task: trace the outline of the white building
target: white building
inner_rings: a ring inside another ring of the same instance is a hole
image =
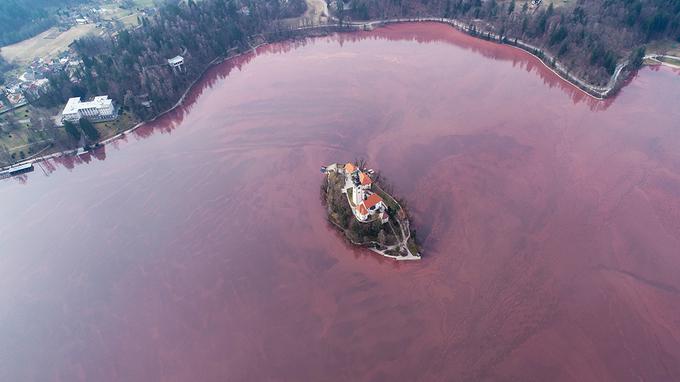
[[[172,67],[173,71],[179,72],[183,72],[184,70],[184,59],[183,57],[178,55],[178,56],[172,58],[167,60],[168,64]]]
[[[113,120],[118,117],[116,108],[114,106],[113,101],[108,98],[108,96],[99,96],[90,101],[82,102],[80,97],[70,98],[62,113],[62,121],[78,122],[81,118],[85,118],[91,121],[96,122]]]
[[[388,220],[387,207],[382,198],[377,194],[371,191],[372,180],[366,172],[360,169],[354,164],[350,162],[346,164],[343,168],[346,180],[345,188],[343,192],[349,196],[351,194],[350,207],[358,221],[365,222],[376,216],[385,224]],[[351,193],[347,191],[351,189]]]

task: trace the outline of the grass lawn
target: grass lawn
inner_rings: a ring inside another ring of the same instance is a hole
[[[26,158],[45,148],[50,142],[48,134],[42,131],[31,129],[31,124],[29,120],[32,112],[30,106],[26,105],[7,113],[0,115],[0,123],[7,123],[7,115],[13,115],[15,120],[19,123],[19,127],[11,131],[0,131],[0,145],[4,147],[12,156],[15,161]],[[3,166],[9,163],[2,163]]]
[[[114,121],[94,123],[103,140],[126,130],[134,126],[140,122],[138,119],[129,113],[124,111],[120,115],[118,119]]]
[[[26,158],[41,150],[50,144],[50,140],[45,133],[40,131],[34,132],[25,129],[21,129],[8,133],[0,133],[0,145],[4,146],[12,156],[14,161],[18,161]],[[10,163],[0,163],[6,165]]]
[[[135,27],[140,24],[139,23],[138,19],[138,15],[136,13],[131,15],[119,18],[118,20],[125,24],[126,27]]]
[[[348,201],[351,207],[353,208],[357,207],[353,204],[352,199],[353,201],[353,189],[351,188],[346,189],[346,190]]]
[[[8,150],[14,161],[18,161],[37,153],[51,143],[51,138],[48,132],[30,129],[30,122],[26,123],[20,123],[21,127],[9,132],[0,131],[0,145]],[[108,138],[128,129],[139,123],[138,119],[127,112],[123,112],[117,121],[103,122],[94,124],[100,134],[102,140]],[[25,120],[30,118],[31,113],[31,109],[28,105],[5,114],[0,115],[0,123],[5,123],[5,115],[13,113],[16,120]],[[64,141],[67,134],[63,129],[58,129],[58,134],[63,135]],[[0,160],[0,166],[8,165]]]
[[[399,204],[388,194],[383,190],[376,184],[374,184],[373,187],[374,192],[381,196],[382,198],[389,208],[397,212],[400,208]]]

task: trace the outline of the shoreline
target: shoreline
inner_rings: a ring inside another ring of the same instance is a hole
[[[110,143],[134,131],[148,123],[153,122],[173,111],[183,104],[188,94],[212,67],[241,56],[255,52],[260,47],[276,42],[294,41],[299,38],[309,38],[318,37],[322,35],[304,35],[304,33],[317,31],[325,33],[352,33],[360,31],[369,31],[376,27],[385,26],[391,24],[427,22],[443,23],[476,38],[489,41],[519,49],[538,59],[544,66],[563,80],[592,98],[601,101],[612,95],[620,83],[619,78],[624,69],[628,64],[627,60],[618,64],[616,70],[605,87],[597,87],[569,73],[564,66],[542,50],[515,38],[513,44],[504,36],[500,36],[492,32],[480,32],[470,33],[470,25],[459,20],[445,18],[424,17],[420,18],[402,18],[347,22],[342,25],[334,23],[324,23],[316,25],[298,27],[288,30],[294,35],[279,41],[265,41],[247,50],[229,57],[217,57],[211,61],[196,79],[189,84],[178,101],[170,108],[160,113],[148,121],[143,121],[123,131],[96,143],[88,151],[83,147],[59,151],[47,155],[26,159],[8,166],[0,167],[1,171],[28,164],[34,164],[52,159],[69,156],[76,156]],[[545,59],[551,58],[555,66],[551,66]],[[652,54],[645,57],[656,57],[661,55]],[[295,35],[296,32],[302,32],[302,35]]]
[[[587,95],[597,100],[603,100],[616,93],[619,85],[626,80],[621,80],[620,75],[629,64],[628,59],[618,63],[614,72],[605,86],[598,86],[591,84],[571,73],[568,68],[553,56],[542,49],[518,39],[502,36],[490,31],[477,31],[472,25],[456,19],[432,17],[421,17],[419,18],[400,18],[377,20],[345,22],[346,28],[356,28],[360,30],[371,30],[376,27],[392,24],[426,22],[432,22],[445,24],[476,38],[489,41],[519,49],[538,59],[543,65],[562,79]]]
[[[178,101],[170,108],[160,113],[148,121],[143,121],[110,137],[104,139],[96,143],[88,151],[83,147],[59,151],[42,156],[26,159],[8,166],[0,167],[0,171],[2,171],[29,164],[35,164],[57,158],[80,155],[108,144],[134,131],[148,123],[156,121],[176,109],[183,104],[188,94],[212,67],[241,56],[253,52],[260,47],[269,44],[269,42],[264,42],[245,51],[229,57],[218,57],[211,61],[196,79],[191,82]]]

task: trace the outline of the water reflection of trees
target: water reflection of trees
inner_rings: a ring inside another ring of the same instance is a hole
[[[612,104],[616,96],[601,100],[594,98],[577,87],[559,76],[551,70],[536,57],[518,48],[508,45],[504,45],[474,37],[459,31],[451,29],[451,33],[443,33],[438,29],[434,29],[427,25],[421,25],[426,27],[410,29],[386,27],[369,32],[363,32],[340,34],[335,37],[341,46],[346,42],[355,42],[366,40],[411,41],[422,44],[445,43],[473,52],[494,60],[509,61],[515,66],[538,75],[549,88],[558,88],[567,94],[575,104],[585,102],[592,111],[604,111]]]
[[[495,60],[511,61],[513,65],[540,76],[544,84],[551,88],[558,88],[569,95],[574,104],[585,102],[593,111],[605,110],[613,103],[614,97],[604,100],[597,100],[563,79],[549,69],[537,58],[516,48],[482,40],[457,31],[442,34],[440,29],[426,28],[409,29],[387,27],[368,32],[340,33],[322,37],[306,38],[260,46],[255,51],[234,57],[208,70],[195,86],[188,92],[181,105],[153,122],[147,124],[134,131],[134,137],[146,138],[156,133],[170,133],[179,126],[201,96],[236,70],[240,71],[259,55],[284,54],[317,42],[337,43],[342,47],[347,41],[352,43],[368,40],[413,41],[423,44],[440,43],[448,43]]]
[[[347,42],[354,43],[366,40],[413,41],[421,44],[446,43],[476,53],[493,60],[510,61],[513,66],[538,75],[549,88],[557,88],[569,95],[574,104],[586,103],[592,111],[604,111],[614,102],[615,97],[604,100],[597,100],[563,79],[549,69],[537,58],[515,47],[482,40],[454,30],[449,33],[441,33],[441,29],[421,24],[419,28],[402,28],[386,27],[367,32],[340,33],[322,37],[306,38],[260,46],[255,51],[233,57],[209,69],[187,93],[179,106],[155,120],[142,125],[131,133],[125,134],[109,143],[113,148],[117,149],[128,140],[128,134],[140,139],[147,138],[157,133],[170,134],[179,126],[195,105],[196,101],[206,92],[228,77],[235,70],[240,71],[259,55],[284,54],[317,42],[336,43],[342,46]],[[90,152],[76,156],[65,156],[42,162],[39,171],[48,174],[61,167],[71,170],[78,164],[91,162],[93,158],[100,160],[106,160],[106,145]],[[27,182],[27,176],[15,177],[18,181]],[[657,66],[651,70],[660,70]],[[680,75],[680,70],[673,71]]]
[[[73,170],[77,164],[86,164],[92,162],[93,160],[104,161],[107,157],[106,151],[108,146],[102,145],[94,149],[77,155],[76,154],[66,155],[39,162],[34,165],[34,171],[47,176],[56,171],[60,166],[69,170]],[[120,143],[113,141],[112,145],[117,148]]]

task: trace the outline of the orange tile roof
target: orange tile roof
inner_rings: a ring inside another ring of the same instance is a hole
[[[363,185],[369,185],[372,183],[372,179],[365,173],[364,172],[360,172],[359,175],[360,183]]]
[[[367,208],[363,205],[365,204],[359,204],[358,206],[358,210],[360,214],[365,215],[369,214]]]
[[[357,168],[353,163],[349,162],[344,166],[345,171],[349,173],[352,173],[357,170]]]
[[[371,194],[366,200],[364,200],[362,204],[367,208],[369,208],[383,201],[383,200],[379,195],[375,194]]]

